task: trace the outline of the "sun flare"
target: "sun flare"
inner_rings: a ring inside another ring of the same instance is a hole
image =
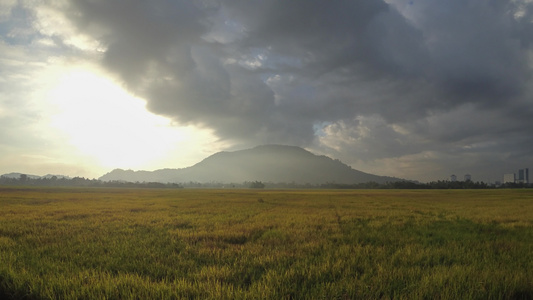
[[[194,130],[186,127],[173,127],[169,119],[149,113],[145,107],[145,101],[130,94],[114,82],[93,72],[85,70],[73,70],[60,77],[57,85],[52,94],[53,100],[57,107],[57,113],[53,118],[52,122],[54,126],[64,132],[69,143],[79,149],[83,154],[96,158],[103,167],[143,168],[169,157],[179,144],[192,136]]]

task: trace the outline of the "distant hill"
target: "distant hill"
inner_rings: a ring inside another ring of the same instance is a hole
[[[14,172],[10,173],[1,175],[2,177],[11,178],[19,179],[21,175],[23,175],[23,173],[19,173]],[[25,174],[24,175],[28,176],[26,177],[32,179],[38,179],[42,177],[37,175]]]
[[[299,147],[278,145],[265,145],[250,149],[232,152],[219,152],[188,168],[176,169],[164,169],[153,171],[137,171],[116,169],[98,178],[103,181],[157,182],[168,183],[198,182],[205,183],[213,182],[228,183],[241,183],[245,181],[257,181],[278,183],[283,182],[293,182],[299,184],[307,184],[337,183],[348,184],[361,183],[373,181],[378,183],[393,182],[401,179],[390,177],[373,175],[356,170],[341,162],[325,156],[318,156]]]
[[[15,172],[11,172],[13,173],[9,173],[1,175],[0,174],[1,177],[10,178],[19,179],[21,175],[25,175],[30,179],[39,179],[44,178],[49,179],[53,177],[55,177],[59,179],[61,178],[70,179],[70,177],[68,176],[62,175],[58,175],[48,174],[43,176],[28,174],[21,173]]]

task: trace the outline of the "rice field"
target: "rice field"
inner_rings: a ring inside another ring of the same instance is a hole
[[[0,298],[7,299],[533,299],[533,192],[525,189],[503,190],[262,190],[71,188],[30,188],[0,187]]]

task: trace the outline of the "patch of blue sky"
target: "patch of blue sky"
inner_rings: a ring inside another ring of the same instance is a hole
[[[3,41],[9,44],[14,45],[23,45],[30,44],[33,39],[38,35],[32,26],[32,22],[33,18],[28,10],[17,6],[12,8],[7,18],[2,22],[0,22],[0,35]]]
[[[327,135],[323,129],[332,124],[332,122],[326,121],[318,121],[314,123],[313,126],[314,135],[319,137],[323,137]]]

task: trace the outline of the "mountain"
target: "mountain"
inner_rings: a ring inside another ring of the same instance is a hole
[[[299,147],[278,145],[265,145],[250,149],[231,152],[219,152],[188,168],[176,169],[164,169],[152,171],[137,171],[116,169],[98,178],[103,181],[110,181],[114,180],[136,182],[158,182],[167,183],[200,182],[241,183],[245,181],[280,182],[292,182],[300,184],[319,184],[331,182],[348,184],[361,183],[372,181],[380,183],[398,181],[398,178],[373,175],[356,170],[338,160],[334,160],[325,156],[318,156]]]
[[[1,175],[0,176],[1,177],[10,178],[19,179],[21,175],[25,175],[30,179],[49,179],[55,177],[59,179],[63,178],[67,179],[71,179],[70,178],[69,176],[61,175],[48,174],[43,176],[27,174],[22,173],[12,172],[13,173],[9,173]]]
[[[1,175],[2,177],[9,178],[19,179],[21,175],[25,175],[28,177],[26,178],[34,179],[38,179],[42,177],[37,175],[26,174],[13,172],[11,173]]]

